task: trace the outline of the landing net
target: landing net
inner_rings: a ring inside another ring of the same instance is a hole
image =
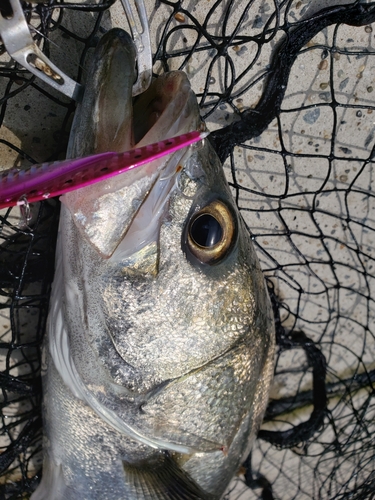
[[[247,2],[226,0],[196,1],[147,1],[152,37],[155,74],[179,68],[186,72],[197,95],[202,116],[213,133],[210,138],[222,160],[236,200],[256,247],[274,304],[278,349],[274,384],[264,423],[254,447],[228,492],[227,499],[370,499],[375,492],[374,441],[375,412],[373,383],[375,376],[375,216],[374,183],[375,119],[374,39],[375,3],[357,1],[343,5],[322,1],[260,0]],[[27,498],[39,482],[41,469],[41,343],[44,334],[53,269],[59,205],[52,200],[33,206],[30,222],[15,209],[0,211],[0,474],[0,499]],[[0,42],[0,156],[2,169],[64,158],[74,104],[24,70],[9,58]],[[72,3],[51,0],[23,4],[34,37],[52,61],[80,83],[85,77],[85,63],[101,35],[113,26],[127,27],[119,2]]]

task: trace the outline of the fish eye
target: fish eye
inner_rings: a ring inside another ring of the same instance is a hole
[[[204,264],[214,264],[223,259],[233,245],[236,234],[236,226],[234,217],[229,207],[219,200],[216,200],[192,215],[187,227],[186,244],[187,256],[193,256],[199,261]]]
[[[191,225],[190,230],[190,236],[193,242],[198,246],[205,248],[209,248],[214,246],[221,241],[223,234],[223,230],[220,224],[214,216],[210,214],[203,213],[196,218]]]

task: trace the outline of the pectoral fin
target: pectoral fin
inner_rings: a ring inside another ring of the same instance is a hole
[[[123,462],[126,475],[126,480],[128,484],[134,500],[214,500],[214,496],[203,491],[197,483],[182,469],[178,465],[168,452],[160,452],[151,459],[134,464]]]

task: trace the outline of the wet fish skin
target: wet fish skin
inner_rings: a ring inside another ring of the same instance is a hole
[[[169,158],[168,162],[149,166],[131,179],[109,184],[65,198],[61,214],[55,276],[44,359],[44,409],[45,431],[43,481],[31,500],[99,500],[183,498],[219,499],[248,452],[264,413],[273,370],[274,336],[272,313],[262,273],[248,233],[234,203],[220,163],[209,142]],[[117,92],[111,92],[111,69],[104,71],[114,54],[117,61],[123,60],[118,54],[124,51],[129,55],[129,63],[115,67],[128,75],[124,99],[130,102],[132,81],[130,40],[119,30],[112,30],[102,40],[94,60],[96,70],[73,131],[69,154],[98,152],[100,121],[87,115],[87,97],[90,107],[111,117],[111,109],[116,106]],[[141,98],[140,104],[157,124],[145,136],[157,135],[159,123],[164,138],[173,129],[173,135],[196,128],[200,121],[197,103],[184,74],[176,73],[157,79],[162,90]],[[212,223],[212,213],[221,224],[225,246],[218,252],[208,252],[191,241],[202,214]],[[113,113],[113,130],[122,130],[124,143],[132,143],[128,111],[123,105],[123,112]],[[111,214],[110,198],[117,204],[121,198],[128,209]],[[174,104],[170,110],[165,102],[167,89]],[[151,229],[142,232],[145,220]],[[110,143],[99,147],[114,148]],[[137,120],[141,112],[136,106]],[[106,217],[113,217],[105,226]]]

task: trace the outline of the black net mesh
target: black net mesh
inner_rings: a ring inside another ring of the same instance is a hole
[[[150,18],[156,74],[172,69],[185,69],[198,97],[203,116],[213,132],[210,137],[223,162],[237,202],[254,241],[269,286],[275,314],[278,348],[274,385],[264,423],[252,452],[226,496],[231,499],[367,499],[375,497],[373,380],[375,375],[374,306],[375,205],[372,191],[375,138],[374,74],[375,38],[371,24],[375,19],[375,3],[356,2],[340,5],[322,1],[261,0],[249,1],[218,0],[205,2],[171,1],[146,2]],[[0,445],[0,498],[27,498],[39,481],[41,469],[40,354],[52,278],[59,203],[53,200],[32,206],[32,218],[27,227],[18,209],[0,211],[0,380],[2,391]],[[0,126],[0,155],[3,168],[63,158],[74,105],[11,61],[0,44]],[[114,2],[70,3],[53,0],[23,5],[35,37],[54,63],[79,82],[84,76],[85,59],[103,32],[115,25],[127,26],[119,4]]]

